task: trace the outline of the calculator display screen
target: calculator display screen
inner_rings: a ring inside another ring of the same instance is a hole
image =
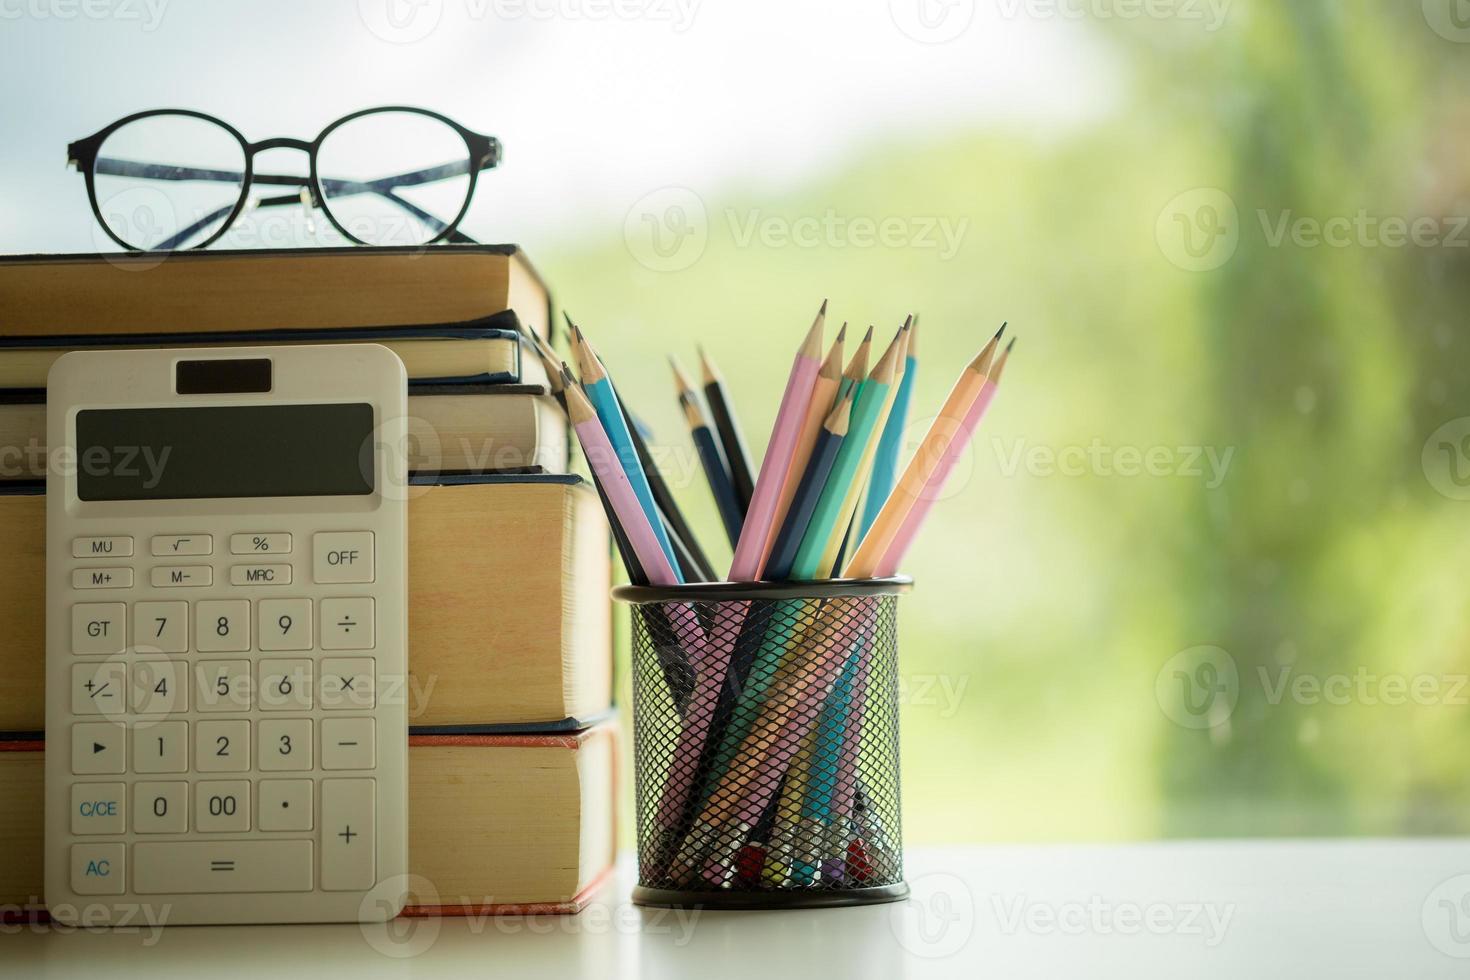
[[[82,501],[105,501],[202,498],[368,495],[374,491],[374,411],[368,403],[79,410],[76,416],[76,469],[78,496]]]

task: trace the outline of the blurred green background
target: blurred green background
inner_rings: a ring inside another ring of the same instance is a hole
[[[792,352],[824,296],[836,322],[891,332],[908,312],[921,312],[922,349],[910,435],[915,441],[962,365],[1004,319],[1020,339],[1000,397],[906,567],[919,586],[901,605],[906,830],[910,840],[1134,838],[1233,835],[1440,834],[1470,831],[1470,603],[1470,382],[1462,305],[1470,295],[1470,84],[1470,19],[1436,21],[1432,4],[1236,3],[1218,32],[1178,20],[1098,21],[1092,26],[1127,70],[1114,111],[1059,138],[989,125],[901,143],[875,139],[830,176],[778,194],[736,188],[715,198],[670,185],[635,203],[623,233],[588,236],[542,250],[537,259],[667,453],[665,469],[719,561],[728,560],[712,503],[696,472],[664,358],[704,342],[723,368],[754,450],[764,446]],[[871,245],[861,223],[888,220],[893,238]]]

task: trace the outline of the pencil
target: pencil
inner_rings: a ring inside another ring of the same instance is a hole
[[[844,371],[836,398],[840,398],[860,387],[867,377],[871,346],[874,330],[871,325],[862,339]]]
[[[622,560],[630,583],[637,585],[648,585],[648,580],[619,521],[613,519],[613,510],[599,476],[594,472],[592,476],[592,482],[600,498],[616,548]],[[554,353],[541,338],[533,335],[534,348],[546,371],[550,390],[563,411],[567,412],[566,384],[561,365]]]
[[[789,470],[821,365],[822,335],[827,305],[825,299],[794,359],[782,397],[733,559],[729,577],[731,581],[754,581],[762,577],[762,559],[780,494]]]
[[[729,474],[714,435],[709,426],[692,385],[677,361],[671,355],[670,360],[679,392],[679,400],[685,412],[691,435],[730,545],[734,548],[739,539],[743,518]]]
[[[811,772],[802,802],[799,838],[805,845],[793,863],[791,875],[797,885],[812,883],[817,877],[827,853],[830,823],[845,729],[852,707],[852,697],[863,641],[860,637],[853,648],[832,692],[827,698],[813,732],[814,745],[809,764]]]
[[[627,537],[633,551],[652,584],[662,586],[678,584],[678,579],[649,519],[647,511],[642,507],[594,408],[585,394],[574,385],[564,387],[569,419],[591,467],[603,485],[614,515]]]
[[[610,442],[616,450],[623,470],[635,496],[671,569],[675,567],[677,558],[659,515],[647,474],[640,461],[626,418],[613,390],[605,368],[581,330],[576,330],[582,373],[582,385]],[[675,570],[675,584],[683,584],[683,577]]]
[[[944,484],[994,398],[1004,368],[1015,342],[1014,337],[995,363],[978,397],[969,410],[961,427],[947,446],[944,457],[926,482],[922,491],[907,513],[883,556],[874,569],[874,574],[881,576],[894,575],[930,511],[939,498]]]
[[[894,489],[882,506],[874,523],[843,570],[844,577],[866,578],[871,576],[888,551],[905,519],[923,493],[930,478],[943,462],[946,453],[965,423],[968,414],[983,390],[996,347],[1005,329],[1004,325],[962,372]]]
[[[842,357],[847,326],[844,322],[819,370],[800,436],[784,483],[764,549],[762,564],[768,570],[770,556],[811,458],[824,422],[839,399],[838,393],[842,380]]]
[[[883,428],[866,493],[866,500],[857,535],[858,540],[869,529],[896,482],[900,454],[917,372],[917,347],[918,317],[914,314],[909,321],[909,333],[906,346],[904,370],[891,410]]]
[[[706,351],[701,346],[698,350],[701,361],[706,398],[730,471],[742,515],[747,511],[754,489],[745,443],[721,375]]]
[[[791,577],[798,580],[811,580],[826,573],[818,570],[831,538],[840,538],[844,528],[838,526],[839,516],[850,485],[856,475],[874,427],[886,403],[896,368],[897,347],[891,345],[869,376],[857,389],[847,436],[821,494],[791,570]]]
[[[884,356],[893,359],[894,375],[873,423],[872,429],[861,449],[857,468],[848,481],[838,512],[837,520],[822,552],[816,572],[816,577],[825,578],[835,574],[840,562],[840,553],[854,522],[857,509],[873,465],[880,435],[895,399],[900,380],[899,374],[903,369],[908,333],[907,321],[896,334]]]
[[[826,417],[805,472],[801,477],[799,487],[775,542],[766,572],[769,581],[786,581],[790,576],[798,549],[807,531],[820,496],[828,480],[848,432],[853,399],[850,392]]]

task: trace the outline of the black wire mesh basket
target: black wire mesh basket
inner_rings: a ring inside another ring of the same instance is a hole
[[[899,900],[909,893],[902,874],[896,603],[912,581],[897,579],[779,584],[711,583],[668,588],[624,585],[612,594],[632,606],[632,663],[639,881],[633,900],[644,905],[721,908],[787,908],[861,904]]]

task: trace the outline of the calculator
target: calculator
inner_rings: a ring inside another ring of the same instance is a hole
[[[407,878],[406,373],[397,355],[380,345],[349,345],[73,352],[58,358],[48,378],[47,421],[51,458],[47,477],[45,868],[46,901],[53,919],[77,924],[379,921],[401,911]]]

